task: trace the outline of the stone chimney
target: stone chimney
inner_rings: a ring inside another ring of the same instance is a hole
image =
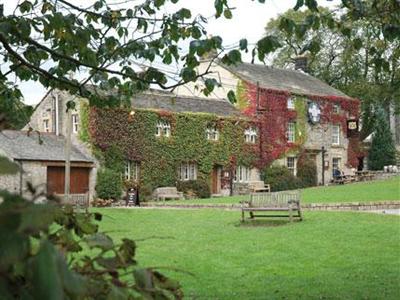
[[[307,73],[308,71],[308,60],[307,56],[296,56],[298,57],[294,58],[295,70],[300,70]]]

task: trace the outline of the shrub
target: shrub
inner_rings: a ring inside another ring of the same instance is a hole
[[[97,182],[96,187],[97,197],[104,199],[113,199],[115,200],[121,198],[122,188],[122,182],[120,173],[110,169],[104,168],[97,173]]]
[[[368,159],[368,165],[369,169],[374,170],[382,170],[384,166],[390,165],[394,165],[396,161],[396,151],[393,140],[389,125],[383,109],[377,111],[374,130],[372,140],[371,146],[369,150]]]
[[[111,205],[113,201],[114,200],[109,199],[105,199],[97,198],[92,201],[92,206],[97,207],[107,207],[111,206]]]
[[[209,198],[211,195],[210,188],[208,184],[208,183],[203,180],[191,180],[189,181],[179,181],[177,184],[177,189],[185,194],[194,194],[199,198]]]
[[[271,166],[264,169],[262,175],[263,180],[271,186],[271,191],[279,191],[296,189],[301,187],[301,181],[292,174],[289,169],[284,166]]]
[[[299,159],[297,166],[297,177],[300,182],[302,188],[303,187],[307,187],[316,186],[317,184],[317,169],[316,164],[314,160],[307,158],[303,158],[305,159]]]

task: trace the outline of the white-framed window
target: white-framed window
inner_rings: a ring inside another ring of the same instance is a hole
[[[287,100],[287,108],[290,110],[294,110],[295,108],[295,103],[293,98],[291,97],[290,96]]]
[[[195,163],[181,163],[180,167],[179,168],[179,178],[181,181],[196,180],[197,178],[197,164]]]
[[[245,142],[250,143],[251,143],[255,144],[256,142],[257,136],[257,132],[256,128],[252,127],[250,127],[244,131],[245,137]]]
[[[296,123],[292,121],[290,122],[288,122],[287,129],[287,141],[290,142],[295,142],[295,137]]]
[[[294,157],[287,157],[286,160],[286,166],[291,172],[294,176],[296,176],[297,170],[296,162],[296,158]]]
[[[50,120],[46,118],[47,119],[43,119],[42,122],[43,128],[43,132],[50,132]]]
[[[332,160],[332,169],[335,170],[340,170],[341,168],[341,158],[335,157],[333,157]]]
[[[72,132],[76,134],[77,132],[78,134],[79,126],[79,118],[78,114],[73,114],[72,117]]]
[[[163,136],[166,137],[170,137],[171,133],[171,127],[169,122],[165,121],[158,121],[156,127],[156,136],[159,137]]]
[[[234,175],[234,182],[246,182],[250,181],[251,175],[251,169],[240,165],[236,167]]]
[[[127,160],[126,162],[125,160],[124,177],[127,180],[132,180],[136,181],[139,180],[139,176],[140,166],[139,162],[135,161]]]
[[[340,145],[340,125],[332,125],[332,145]]]
[[[214,126],[210,126],[206,128],[206,135],[208,140],[212,140],[217,141],[219,138],[219,133],[218,129]]]
[[[338,104],[333,104],[333,113],[338,114],[340,113],[340,105]]]

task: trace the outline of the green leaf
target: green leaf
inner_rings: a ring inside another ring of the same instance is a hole
[[[272,52],[281,46],[281,45],[277,37],[269,35],[258,41],[257,46],[258,50],[258,54],[259,58],[261,61],[264,60],[265,54]]]
[[[297,0],[297,2],[294,8],[292,8],[296,11],[301,8],[304,4],[304,0]]]
[[[0,175],[9,174],[16,174],[20,170],[20,166],[16,163],[11,161],[6,157],[2,156],[0,156]]]
[[[361,39],[359,38],[357,38],[352,41],[354,49],[358,50],[361,49],[361,48],[363,44]]]
[[[239,46],[241,50],[246,50],[248,45],[248,43],[247,39],[241,39],[239,42]]]
[[[20,231],[28,233],[35,234],[42,230],[46,230],[55,219],[57,217],[59,210],[56,206],[49,204],[37,204],[33,205],[30,205],[23,211],[22,216],[22,221],[19,228]]]
[[[58,269],[57,262],[57,255],[56,251],[54,247],[49,241],[46,240],[41,243],[40,249],[37,255],[31,259],[31,263],[33,290],[35,299],[63,299],[64,296],[61,277]]]
[[[232,13],[230,9],[225,9],[224,12],[224,17],[227,19],[232,19]]]
[[[24,260],[28,254],[29,250],[29,240],[25,236],[16,233],[7,229],[0,229],[0,241],[1,239],[0,248],[0,271],[6,271],[9,267],[13,265],[19,261]]]
[[[230,60],[232,63],[236,63],[241,62],[241,54],[239,50],[235,49],[233,50],[231,50],[228,54],[228,56]]]
[[[99,248],[103,250],[109,250],[113,248],[114,246],[114,244],[111,238],[105,234],[103,233],[95,233],[95,234],[85,237],[85,240],[87,244],[90,248]]]
[[[230,90],[227,95],[229,101],[233,104],[237,102],[235,94],[232,90]]]
[[[316,0],[305,0],[305,3],[308,8],[312,11],[313,11],[317,12],[318,10],[318,4]]]
[[[69,269],[64,257],[57,251],[56,256],[58,272],[62,282],[63,287],[67,294],[73,298],[79,299],[80,297],[82,300],[84,294],[86,290],[86,280],[84,277]]]
[[[134,276],[136,284],[140,289],[149,290],[153,289],[154,286],[152,272],[148,269],[136,269],[134,272]]]
[[[218,86],[218,83],[216,79],[212,78],[207,78],[205,81],[206,91],[204,91],[204,94],[207,96],[214,90],[215,86]]]
[[[196,79],[196,75],[197,75],[195,70],[186,67],[182,69],[180,74],[183,80],[186,82],[192,81]]]
[[[32,10],[33,6],[31,2],[29,1],[25,1],[23,2],[19,5],[19,9],[22,14],[26,13]]]
[[[86,215],[82,214],[77,214],[75,220],[76,218],[76,224],[75,233],[79,236],[81,236],[83,234],[93,234],[97,232],[98,226],[95,224],[91,223],[91,222],[90,218]]]
[[[292,34],[296,25],[294,21],[290,19],[285,17],[281,17],[279,25],[279,29],[284,31],[290,35]]]

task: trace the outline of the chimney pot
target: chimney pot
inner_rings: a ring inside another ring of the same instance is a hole
[[[299,56],[294,59],[295,67],[296,70],[302,70],[302,71],[307,73],[308,71],[308,58],[305,56]]]

